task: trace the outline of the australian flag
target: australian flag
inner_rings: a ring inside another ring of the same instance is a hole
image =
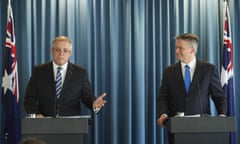
[[[8,11],[8,15],[7,28],[5,45],[4,52],[4,59],[2,81],[2,93],[3,115],[3,144],[18,144],[20,139],[21,134],[20,131],[20,111],[18,81],[18,76],[17,59],[16,46],[16,42],[13,15],[11,5],[9,2]]]
[[[226,1],[225,3],[226,8],[225,11],[224,28],[223,33],[224,31],[223,40],[223,51],[221,77],[221,81],[222,87],[227,97],[228,103],[228,116],[233,116],[235,115],[234,96],[234,84],[233,61],[233,50],[232,45],[231,34],[230,19],[228,6]],[[230,140],[230,144],[236,144],[235,134],[233,133],[232,132]]]

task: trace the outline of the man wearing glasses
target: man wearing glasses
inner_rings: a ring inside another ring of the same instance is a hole
[[[51,62],[45,64],[41,64],[34,67],[32,71],[32,75],[28,83],[25,95],[24,104],[25,109],[27,113],[33,114],[38,118],[44,117],[69,116],[76,116],[81,114],[80,101],[82,101],[88,108],[93,110],[97,113],[106,102],[103,98],[107,95],[104,93],[100,96],[98,98],[94,96],[92,89],[88,80],[86,70],[68,61],[72,53],[72,45],[71,41],[68,37],[64,36],[57,36],[53,41],[51,50],[53,58]]]

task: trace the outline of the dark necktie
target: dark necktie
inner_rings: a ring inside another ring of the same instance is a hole
[[[62,86],[62,74],[61,73],[62,67],[57,67],[56,82],[56,97],[59,98],[61,94]]]
[[[186,92],[189,92],[189,90],[191,82],[190,69],[191,68],[187,65],[185,65],[185,86]]]

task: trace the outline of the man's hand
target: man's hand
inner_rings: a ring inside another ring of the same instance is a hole
[[[43,118],[45,117],[41,114],[36,114],[36,118]]]
[[[108,94],[104,93],[98,97],[93,103],[93,109],[101,109],[107,101],[103,99],[103,98]]]
[[[157,121],[158,125],[162,127],[165,127],[164,122],[167,120],[168,116],[166,114],[162,114],[158,120]]]

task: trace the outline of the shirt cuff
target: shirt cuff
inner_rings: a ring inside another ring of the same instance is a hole
[[[100,108],[93,108],[93,112],[96,114],[102,109]]]
[[[162,114],[161,117],[168,117],[168,115],[166,114]]]
[[[224,114],[219,114],[220,117],[226,117],[226,115]]]

